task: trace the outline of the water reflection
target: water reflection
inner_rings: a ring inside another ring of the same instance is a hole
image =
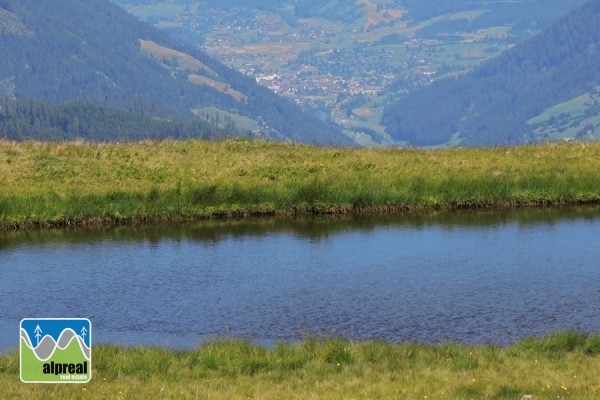
[[[282,220],[207,221],[193,224],[126,227],[97,230],[61,230],[0,233],[0,297],[0,349],[17,347],[19,319],[26,317],[88,316],[94,325],[95,341],[191,346],[208,337],[227,335],[245,336],[267,345],[279,340],[297,340],[305,335],[340,336],[357,339],[375,337],[395,341],[417,340],[427,342],[451,341],[506,344],[525,336],[543,334],[562,329],[600,331],[600,274],[596,253],[600,228],[599,207],[521,210],[507,212],[417,213],[398,216],[359,218],[348,217]]]
[[[456,228],[488,228],[511,224],[515,224],[522,227],[541,224],[550,226],[570,220],[595,221],[600,214],[600,206],[587,206],[583,207],[561,207],[503,210],[432,212],[413,212],[399,215],[367,216],[335,216],[307,217],[291,219],[283,218],[266,218],[231,220],[211,220],[180,224],[157,224],[132,226],[108,227],[94,229],[82,228],[18,231],[0,231],[0,250],[23,245],[28,246],[48,242],[85,243],[108,240],[115,241],[146,241],[151,244],[156,244],[165,239],[176,241],[185,240],[216,242],[226,237],[238,238],[251,236],[256,237],[281,233],[293,234],[299,238],[314,240],[325,239],[340,232],[349,231],[370,232],[384,227],[417,229],[433,226],[438,226],[451,231]]]

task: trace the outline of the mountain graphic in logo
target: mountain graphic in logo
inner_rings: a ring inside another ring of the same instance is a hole
[[[39,383],[82,383],[89,382],[91,378],[91,322],[87,319],[22,319],[20,328],[21,378],[22,382]]]

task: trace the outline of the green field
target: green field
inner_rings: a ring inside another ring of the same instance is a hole
[[[595,203],[600,202],[600,175],[598,171],[600,144],[575,143],[503,148],[424,150],[390,148],[378,149],[329,148],[236,139],[220,142],[189,141],[185,142],[97,143],[74,142],[68,143],[0,142],[0,226],[4,229],[43,226],[88,225],[183,220],[254,215],[281,215],[361,213],[384,213],[423,209],[433,210],[556,205]]]
[[[93,377],[90,383],[76,385],[22,384],[19,379],[19,357],[17,352],[0,356],[0,384],[3,398],[17,399],[50,398],[73,399],[299,399],[436,399],[467,400],[471,399],[518,400],[529,394],[534,399],[570,399],[577,400],[598,399],[600,395],[600,335],[587,336],[571,332],[562,332],[540,339],[527,339],[506,348],[487,346],[464,346],[456,344],[425,345],[412,343],[392,344],[379,341],[352,342],[343,340],[321,340],[307,339],[297,344],[279,344],[270,350],[244,341],[226,340],[205,343],[195,349],[181,350],[142,347],[124,348],[111,345],[94,345]]]

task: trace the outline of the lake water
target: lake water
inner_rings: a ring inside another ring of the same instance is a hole
[[[600,207],[524,210],[505,212],[436,213],[364,218],[322,218],[291,220],[269,219],[158,226],[125,227],[97,230],[59,230],[0,233],[0,351],[18,348],[19,322],[24,317],[88,317],[92,322],[94,343],[149,344],[178,347],[193,347],[208,338],[231,336],[248,338],[260,344],[271,345],[278,341],[296,341],[308,336],[359,339],[378,338],[396,342],[410,341],[508,344],[527,336],[547,334],[558,330],[573,329],[583,332],[600,332]]]

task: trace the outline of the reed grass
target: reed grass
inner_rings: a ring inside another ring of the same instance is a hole
[[[79,142],[53,143],[0,141],[0,227],[4,229],[35,226],[128,223],[161,220],[180,220],[251,215],[394,212],[413,209],[441,209],[507,207],[594,203],[600,202],[600,144],[582,143],[556,144],[504,148],[450,149],[443,150],[322,148],[304,145],[256,141],[230,140],[221,142],[175,141],[127,143],[91,143]]]
[[[534,399],[596,399],[600,397],[600,336],[565,331],[542,338],[525,340],[505,348],[484,345],[468,346],[453,344],[426,345],[414,343],[394,344],[374,340],[356,343],[337,339],[323,340],[308,339],[296,344],[279,344],[270,350],[242,340],[226,339],[204,343],[197,348],[188,350],[170,350],[162,348],[142,347],[125,348],[113,345],[94,345],[92,357],[92,379],[90,383],[65,385],[24,384],[19,381],[19,357],[17,352],[0,356],[0,385],[4,398],[119,399],[157,398],[164,399],[308,399],[390,399],[521,399],[528,394]]]

